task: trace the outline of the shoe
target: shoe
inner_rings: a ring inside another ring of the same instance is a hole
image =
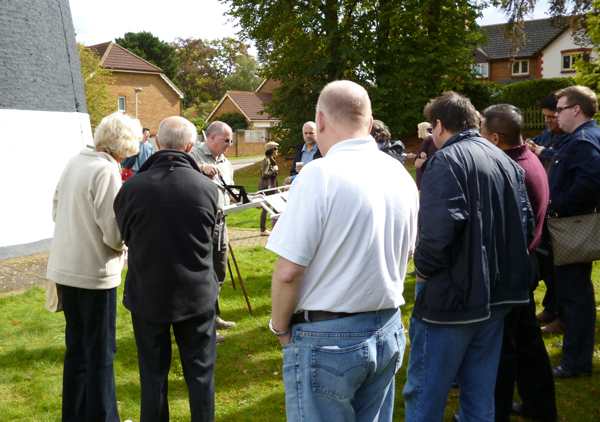
[[[515,401],[513,401],[512,404],[512,413],[518,416],[522,416],[523,414],[523,403]]]
[[[564,324],[557,320],[555,320],[555,321],[542,328],[541,329],[542,333],[545,334],[557,334],[561,335],[564,334],[566,326]]]
[[[536,315],[536,317],[540,324],[548,324],[553,322],[557,319],[556,318],[551,316],[547,313],[544,310]]]
[[[454,413],[452,418],[452,422],[459,422],[459,413]]]
[[[231,321],[225,321],[219,317],[216,317],[216,328],[219,329],[227,329],[236,326],[236,323]]]
[[[567,369],[566,369],[560,365],[559,365],[552,369],[552,373],[554,378],[578,378],[582,377],[591,376],[591,373],[584,373],[571,371]]]
[[[264,230],[260,232],[260,236],[269,236],[271,233],[271,231],[267,229]]]
[[[224,336],[218,333],[216,333],[217,344],[224,342],[227,339]]]

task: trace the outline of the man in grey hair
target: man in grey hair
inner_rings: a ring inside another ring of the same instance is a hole
[[[130,310],[138,354],[141,390],[141,422],[169,420],[167,399],[168,377],[171,361],[171,326],[178,346],[184,375],[188,388],[192,421],[214,421],[214,372],[216,357],[216,335],[215,320],[218,283],[212,260],[212,239],[217,219],[218,188],[200,170],[194,159],[188,153],[195,144],[196,128],[190,121],[175,115],[162,121],[156,139],[158,151],[141,166],[137,176],[126,182],[115,199],[114,212],[123,238],[129,249],[129,267],[125,283],[123,303]]]

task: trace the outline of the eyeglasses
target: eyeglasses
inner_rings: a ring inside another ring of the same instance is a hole
[[[556,113],[558,114],[567,109],[571,108],[575,106],[577,106],[577,104],[572,104],[574,105],[571,105],[563,107],[557,107],[556,109]]]
[[[225,143],[227,143],[232,144],[233,142],[233,140],[231,139],[229,139],[219,135],[216,135],[225,141]]]
[[[427,128],[427,132],[430,133],[432,133],[433,129],[431,128]]]

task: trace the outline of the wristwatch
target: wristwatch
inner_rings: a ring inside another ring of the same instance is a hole
[[[272,324],[272,318],[269,322],[269,327],[272,333],[276,336],[280,337],[284,336],[289,333],[290,327],[288,326],[284,331],[280,332],[275,330]]]

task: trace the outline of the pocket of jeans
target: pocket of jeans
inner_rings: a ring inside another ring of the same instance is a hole
[[[311,346],[311,379],[313,391],[319,393],[338,399],[346,399],[352,397],[355,392],[367,376],[367,369],[369,358],[368,342],[364,342],[359,344],[344,348],[334,349],[315,346]]]
[[[395,334],[396,340],[398,347],[398,354],[395,369],[396,374],[400,368],[402,364],[405,348],[406,342],[406,338],[402,323],[400,328]]]

